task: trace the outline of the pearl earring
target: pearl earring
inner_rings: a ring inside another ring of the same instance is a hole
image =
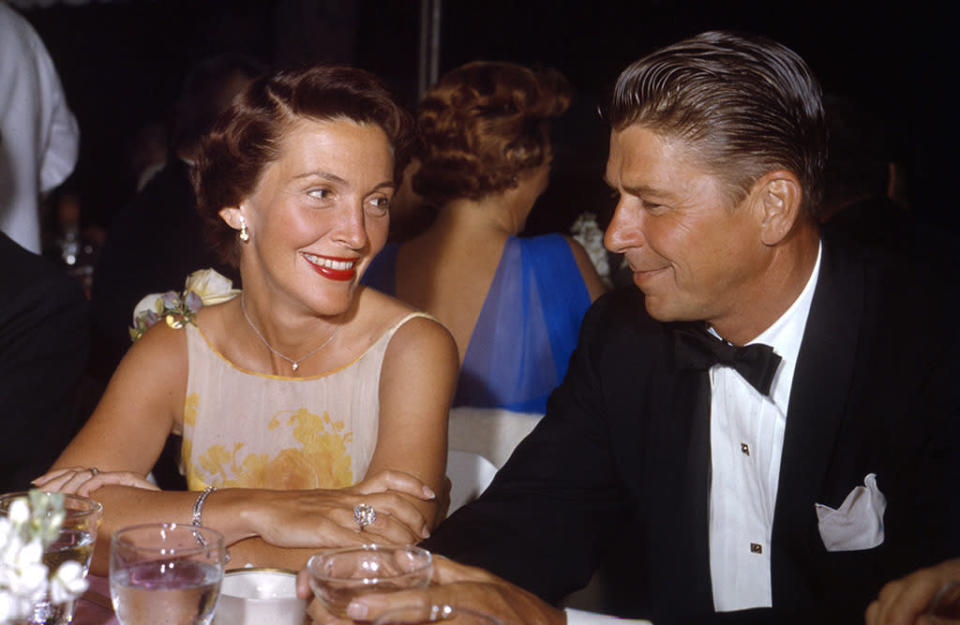
[[[240,216],[241,226],[239,237],[242,242],[247,243],[250,239],[250,235],[244,218]]]

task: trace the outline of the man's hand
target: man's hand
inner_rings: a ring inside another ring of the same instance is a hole
[[[960,625],[960,559],[945,561],[939,565],[919,570],[905,577],[886,584],[875,601],[870,604],[866,612],[866,625]]]
[[[443,607],[464,608],[494,616],[507,625],[566,625],[566,616],[564,612],[545,603],[532,594],[481,569],[458,564],[441,556],[435,556],[432,584],[428,589],[390,593],[361,595],[349,603],[348,614],[354,619],[371,622],[388,610],[400,608],[420,608],[419,612],[429,614]],[[308,611],[317,625],[347,625],[353,622],[332,616],[315,600]],[[302,597],[310,597],[309,576],[305,570],[298,577],[298,594]]]

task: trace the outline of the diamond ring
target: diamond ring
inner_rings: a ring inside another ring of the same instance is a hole
[[[452,606],[446,605],[434,605],[431,606],[431,610],[429,618],[430,622],[448,620],[454,613]]]
[[[354,508],[354,518],[361,531],[367,526],[372,524],[376,521],[377,513],[373,507],[365,503],[359,503]]]

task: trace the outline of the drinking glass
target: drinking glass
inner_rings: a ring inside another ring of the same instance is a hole
[[[421,625],[441,622],[453,625],[504,625],[502,621],[487,613],[465,608],[433,605],[428,607],[420,606],[415,606],[394,609],[384,613],[375,620],[373,625]]]
[[[88,572],[96,541],[97,532],[102,516],[102,504],[92,499],[74,494],[64,494],[64,509],[65,515],[58,537],[44,551],[42,559],[52,577],[63,562],[75,561],[81,564],[84,577]],[[57,605],[46,599],[34,602],[33,613],[27,622],[31,625],[67,625],[72,622],[76,607],[76,601]],[[0,495],[0,514],[6,515],[12,502],[20,497],[29,499],[28,492],[16,492]]]
[[[310,585],[316,597],[330,613],[342,618],[347,618],[346,609],[352,599],[357,596],[370,593],[385,593],[411,589],[424,588],[428,585],[432,576],[432,556],[428,550],[412,546],[392,546],[363,545],[328,551],[313,555],[306,564],[310,575]]]
[[[114,533],[111,541],[109,575],[111,598],[120,625],[210,625],[222,582],[225,559],[224,537],[218,532],[207,527],[170,523],[153,523],[124,528]]]

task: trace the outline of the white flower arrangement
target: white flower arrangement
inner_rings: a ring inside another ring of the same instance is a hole
[[[135,342],[145,333],[147,329],[162,319],[170,328],[181,329],[185,323],[195,323],[195,315],[202,307],[221,303],[236,297],[241,291],[232,288],[232,281],[216,271],[210,268],[192,272],[186,279],[185,287],[181,294],[171,291],[150,294],[141,299],[134,309],[133,318],[133,327],[129,328],[131,339]]]
[[[586,250],[594,266],[604,283],[610,287],[610,268],[607,255],[603,243],[604,232],[599,228],[596,215],[591,212],[584,212],[579,215],[570,229],[571,234]]]
[[[74,561],[64,562],[51,577],[47,567],[42,561],[44,550],[57,539],[65,516],[62,493],[47,493],[37,490],[31,490],[28,497],[19,498],[11,502],[6,516],[0,516],[0,624],[6,625],[30,617],[34,604],[46,598],[56,604],[68,603],[81,595],[88,588],[83,565]]]

